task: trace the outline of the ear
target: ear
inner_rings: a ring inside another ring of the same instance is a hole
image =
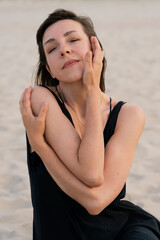
[[[49,64],[46,64],[46,68],[48,72],[49,72],[52,77],[52,78],[56,78],[55,77],[52,73],[48,65]]]

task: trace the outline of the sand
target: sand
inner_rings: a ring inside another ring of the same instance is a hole
[[[159,92],[160,80],[160,1],[156,0],[148,1],[119,0],[115,1],[45,1],[27,1],[0,1],[0,111],[0,179],[0,240],[32,240],[32,210],[30,196],[30,190],[27,166],[26,163],[26,153],[25,134],[19,111],[19,99],[24,88],[31,84],[32,77],[37,61],[37,49],[35,39],[35,34],[38,27],[47,16],[53,10],[57,8],[64,8],[73,10],[81,14],[88,15],[92,18],[99,37],[104,47],[108,62],[108,66],[106,74],[106,93],[112,97],[138,105],[144,110],[146,117],[146,123],[144,131],[138,145],[133,165],[130,172],[127,182],[127,194],[126,198],[139,205],[160,219],[160,136],[160,96]]]

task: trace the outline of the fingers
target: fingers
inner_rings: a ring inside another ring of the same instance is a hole
[[[103,59],[104,55],[104,52],[103,52],[99,43],[96,37],[94,36],[92,36],[91,39],[92,48],[93,52],[93,65],[98,64],[102,64]]]
[[[86,53],[85,58],[85,66],[86,70],[92,67],[92,52],[90,51]]]
[[[86,56],[85,57],[85,65],[83,77],[83,82],[86,87],[91,86],[95,86],[99,88],[99,85],[100,79],[103,63],[102,63],[104,55],[102,50],[101,49],[100,45],[96,37],[92,36],[90,40],[91,40],[92,51],[87,52]]]
[[[45,122],[46,117],[49,105],[47,104],[49,103],[43,103],[41,107],[40,112],[38,118],[40,121]]]
[[[30,88],[26,88],[23,93],[19,102],[20,106],[21,116],[22,114],[22,120],[25,128],[29,137],[30,134],[30,137],[34,135],[35,132],[39,134],[44,134],[45,126],[45,122],[48,109],[48,105],[47,103],[43,103],[40,109],[38,116],[34,116],[31,106],[31,99],[32,87],[28,87]]]
[[[23,93],[19,102],[20,106],[20,110],[23,118],[23,114],[24,115],[27,113],[31,114],[32,110],[31,112],[31,94],[32,88],[30,85],[30,87],[25,89]]]

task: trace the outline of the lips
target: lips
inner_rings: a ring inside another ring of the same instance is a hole
[[[65,65],[64,63],[62,70],[63,69],[67,68],[73,65],[78,62],[79,62],[79,60],[73,59],[70,60],[66,62],[65,61]]]

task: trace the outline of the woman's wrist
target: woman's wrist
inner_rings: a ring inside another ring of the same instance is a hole
[[[87,85],[87,87],[85,87],[86,91],[86,95],[87,97],[91,97],[96,96],[94,97],[98,96],[96,97],[100,96],[100,88],[96,86],[92,85]]]
[[[43,136],[36,136],[38,135],[34,136],[28,135],[30,145],[32,146],[32,149],[38,153],[45,143],[46,142]]]

